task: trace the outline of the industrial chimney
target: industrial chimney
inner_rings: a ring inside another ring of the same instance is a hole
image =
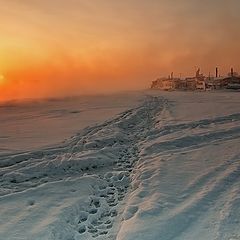
[[[234,73],[234,71],[232,67],[231,69],[231,77],[233,77]]]
[[[216,67],[216,78],[218,78],[218,67]]]

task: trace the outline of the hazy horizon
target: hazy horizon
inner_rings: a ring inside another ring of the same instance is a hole
[[[173,71],[176,76],[189,76],[193,75],[196,67],[200,67],[205,74],[213,73],[218,65],[221,75],[227,74],[232,66],[236,71],[240,71],[238,56],[240,52],[239,39],[240,16],[238,12],[240,8],[240,2],[236,0],[205,0],[201,1],[193,0],[156,1],[132,0],[125,2],[118,2],[107,0],[100,1],[94,0],[90,2],[83,0],[31,0],[13,1],[0,0],[1,19],[0,24],[1,33],[0,46],[0,100],[40,97],[68,96],[78,94],[88,94],[107,93],[126,90],[134,90],[147,88],[152,80],[158,77],[167,76]]]

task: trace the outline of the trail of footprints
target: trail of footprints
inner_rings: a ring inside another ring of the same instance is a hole
[[[154,123],[150,121],[155,113],[157,112],[155,107],[149,106],[140,110],[135,117],[129,118],[127,117],[132,115],[132,111],[127,112],[119,121],[114,122],[122,131],[122,133],[127,135],[129,141],[125,142],[125,143],[121,141],[118,143],[120,148],[115,148],[118,153],[118,158],[115,163],[111,172],[108,172],[103,175],[99,174],[99,182],[98,186],[94,186],[94,192],[89,201],[88,207],[79,213],[76,226],[77,234],[73,240],[92,239],[114,239],[114,236],[111,236],[114,224],[119,214],[118,212],[119,206],[128,192],[131,185],[131,177],[136,162],[138,161],[139,151],[137,144],[140,140],[144,139],[149,126]],[[161,106],[155,98],[151,104],[158,107]],[[151,113],[152,109],[156,112]]]
[[[132,171],[134,163],[136,162],[138,153],[138,149],[133,145],[128,149],[126,148],[121,151],[119,155],[119,159],[116,161],[115,166],[113,172],[109,172],[102,176],[100,176],[101,180],[105,183],[98,186],[94,186],[95,190],[93,194],[90,198],[89,205],[85,211],[81,211],[79,215],[79,219],[77,225],[77,230],[79,234],[79,239],[89,239],[93,238],[98,239],[102,238],[104,239],[112,228],[114,223],[114,219],[116,218],[118,214],[117,207],[121,202],[124,198],[130,186],[130,175]]]

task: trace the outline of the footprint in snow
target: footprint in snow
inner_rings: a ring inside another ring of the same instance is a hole
[[[122,201],[127,191],[130,181],[128,172],[122,172],[113,172],[105,174],[103,178],[107,184],[103,185],[99,185],[97,189],[95,190],[94,195],[90,197],[89,208],[84,211],[80,212],[79,220],[78,225],[79,223],[78,232],[80,234],[89,234],[93,238],[97,238],[101,236],[107,235],[113,226],[114,220],[118,213],[116,208],[121,200]]]

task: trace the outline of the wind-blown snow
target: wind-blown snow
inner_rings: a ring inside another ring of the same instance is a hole
[[[188,93],[184,92],[164,93],[151,91],[142,94],[138,107],[133,100],[128,109],[121,114],[97,125],[83,129],[77,134],[60,144],[40,150],[35,150],[18,153],[5,153],[0,156],[0,207],[0,239],[49,239],[53,240],[102,239],[116,239],[120,240],[147,239],[175,240],[206,239],[240,239],[240,151],[239,147],[240,127],[239,94],[234,92]],[[118,100],[123,103],[126,99]]]

